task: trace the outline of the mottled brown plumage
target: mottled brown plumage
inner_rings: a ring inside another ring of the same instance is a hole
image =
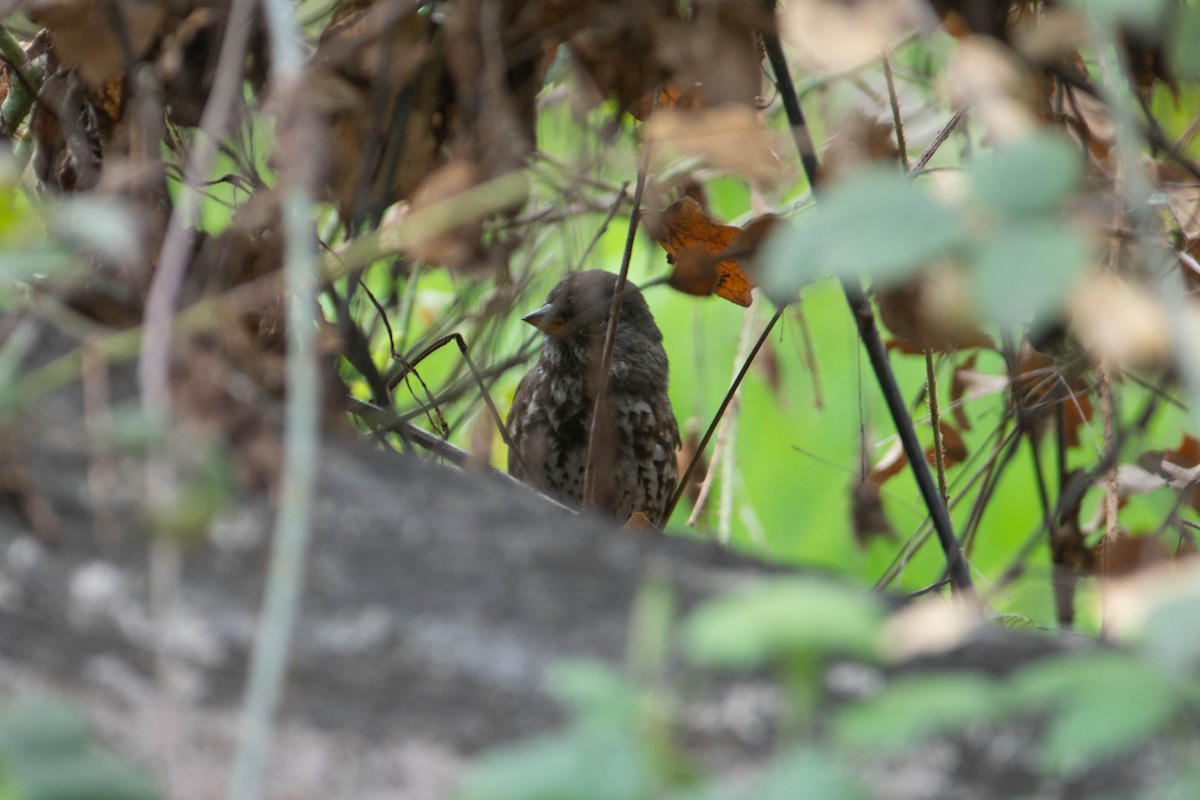
[[[589,434],[599,377],[598,372],[617,276],[602,270],[569,273],[550,293],[546,306],[524,318],[546,333],[541,356],[519,384],[506,424],[518,454],[509,452],[509,472],[569,506],[581,507]],[[661,334],[638,287],[627,282],[622,298],[607,392],[593,455],[597,477],[594,507],[622,521],[638,511],[660,526],[677,478],[676,451],[681,441],[668,394],[668,365]]]

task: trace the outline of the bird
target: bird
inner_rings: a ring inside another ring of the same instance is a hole
[[[604,270],[571,271],[550,291],[545,305],[522,318],[545,334],[540,356],[518,385],[506,422],[511,442],[507,459],[510,474],[575,510],[583,506],[585,473],[591,444],[595,480],[588,507],[624,522],[635,512],[641,512],[653,525],[662,527],[678,475],[676,452],[680,445],[679,429],[668,394],[669,366],[662,335],[639,288],[627,280],[622,293],[605,401],[601,404],[595,442],[590,442],[605,337],[619,277]]]

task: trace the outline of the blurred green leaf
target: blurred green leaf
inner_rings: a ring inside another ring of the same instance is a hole
[[[1193,758],[1191,763],[1185,764],[1177,773],[1160,776],[1159,784],[1149,793],[1150,800],[1194,800],[1200,796],[1200,764]]]
[[[1112,652],[1065,656],[1037,663],[1018,672],[1011,681],[1011,696],[1017,706],[1031,712],[1050,712],[1041,752],[1043,769],[1055,774],[1075,775],[1106,758],[1120,754],[1143,743],[1166,726],[1175,715],[1177,708],[1177,694],[1155,668],[1132,655]]]
[[[0,714],[0,798],[7,800],[151,800],[159,796],[152,782],[130,764],[98,748],[91,738],[84,718],[70,706],[53,697],[30,698],[10,707]]]
[[[804,748],[779,756],[768,768],[762,780],[747,797],[756,800],[795,800],[799,798],[812,798],[822,800],[865,800],[868,796],[847,766],[840,762],[835,754],[813,748]]]
[[[43,245],[36,248],[24,249],[18,251],[0,252],[0,287],[20,281],[24,281],[39,276],[52,277],[61,273],[74,263],[70,254],[64,250],[58,250],[50,245]]]
[[[1172,26],[1168,42],[1169,59],[1177,77],[1181,80],[1195,80],[1200,73],[1200,39],[1200,7],[1192,6],[1182,6],[1175,12],[1177,16]]]
[[[8,706],[0,714],[0,758],[7,760],[51,756],[66,753],[82,752],[87,746],[89,737],[86,721],[72,706],[52,696],[41,696],[26,699]]]
[[[1186,596],[1177,598],[1155,609],[1142,625],[1139,640],[1140,650],[1145,653],[1148,659],[1169,674],[1187,675],[1195,672],[1200,666],[1200,596]]]
[[[160,796],[152,782],[130,764],[107,753],[91,750],[69,757],[36,759],[18,762],[6,771],[11,800],[152,800]]]
[[[1071,0],[1072,4],[1094,14],[1101,23],[1110,26],[1124,25],[1148,32],[1153,30],[1162,19],[1166,0]]]
[[[835,730],[839,741],[851,747],[876,748],[894,751],[919,744],[932,735],[956,733],[970,724],[992,720],[1002,716],[1005,710],[1003,691],[995,682],[984,676],[972,673],[944,674],[918,675],[899,678],[879,696],[848,707],[837,716]]]
[[[952,252],[966,241],[957,216],[931,196],[922,186],[891,171],[869,170],[835,186],[821,196],[817,208],[800,216],[793,226],[782,226],[767,244],[763,260],[763,285],[772,298],[791,299],[805,283],[833,274],[846,278],[870,278],[892,281],[902,279],[923,264]]]
[[[973,254],[971,275],[977,301],[989,318],[1002,326],[1015,326],[1026,322],[1030,317],[1057,307],[1076,276],[1089,260],[1089,249],[1080,235],[1068,227],[1049,219],[1003,226],[991,236],[977,243]]]
[[[611,730],[602,734],[574,729],[560,734],[543,737],[486,754],[473,765],[461,784],[457,796],[461,800],[609,800],[613,798],[641,798],[650,796],[650,776],[637,739],[629,730]]]
[[[686,648],[691,657],[699,663],[730,669],[752,669],[777,660],[794,656],[819,657],[837,654],[871,658],[876,654],[882,610],[877,601],[859,589],[823,580],[787,578],[764,582],[745,591],[709,602],[693,614],[686,624],[684,633]]]
[[[996,149],[990,156],[977,159],[969,169],[970,184],[974,197],[1001,214],[1009,216],[1040,215],[1057,207],[1080,183],[1083,177],[1083,155],[1080,148],[1057,134],[1039,133]]]
[[[547,691],[567,707],[573,723],[590,725],[603,729],[623,729],[632,725],[636,714],[637,687],[623,675],[603,662],[580,661],[556,664],[550,671],[547,678]]]
[[[64,201],[54,208],[50,217],[50,227],[52,232],[61,239],[83,249],[94,252],[108,259],[124,261],[137,259],[141,252],[141,227],[129,208],[123,204],[115,201],[82,196]]]

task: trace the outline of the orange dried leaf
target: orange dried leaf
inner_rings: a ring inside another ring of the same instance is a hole
[[[751,304],[753,283],[743,270],[740,260],[743,256],[736,243],[743,237],[748,237],[749,242],[756,245],[763,234],[763,226],[755,226],[756,220],[745,230],[716,222],[709,217],[694,199],[685,197],[668,207],[662,214],[655,237],[668,253],[668,260],[676,267],[668,282],[672,287],[689,294],[707,296],[714,294],[744,307]],[[738,254],[736,258],[720,258],[726,252]]]

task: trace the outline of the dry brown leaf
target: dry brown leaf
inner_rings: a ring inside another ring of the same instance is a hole
[[[629,109],[649,92],[669,78],[668,70],[661,64],[657,56],[658,33],[665,21],[678,16],[678,3],[645,0],[635,4],[597,3],[594,9],[576,11],[572,18],[584,22],[568,38],[572,60],[582,81],[593,83],[595,98],[615,97],[619,109]]]
[[[972,428],[969,418],[966,414],[965,406],[968,384],[966,375],[973,372],[977,361],[978,353],[972,353],[966,360],[956,365],[952,376],[950,396],[951,400],[951,413],[955,421],[961,430],[966,431]]]
[[[1099,357],[1121,367],[1151,367],[1164,365],[1170,357],[1171,349],[1165,311],[1155,297],[1145,288],[1125,280],[1110,272],[1103,272],[1087,278],[1069,297],[1072,330],[1087,349]]]
[[[1115,634],[1123,636],[1137,633],[1155,610],[1183,599],[1195,599],[1200,592],[1200,560],[1190,557],[1156,564],[1130,576],[1114,580],[1106,587],[1106,591],[1095,596],[1096,601],[1103,604],[1103,613]]]
[[[934,28],[938,22],[927,6],[916,0],[859,0],[852,2],[837,0],[792,0],[781,13],[781,35],[796,51],[798,59],[807,71],[826,74],[844,71],[877,58],[898,39],[915,29],[926,31]]]
[[[169,5],[165,3],[149,3],[132,0],[117,0],[112,9],[113,13],[107,13],[105,4],[91,0],[40,0],[29,7],[30,18],[49,29],[55,56],[65,69],[76,67],[89,86],[94,89],[101,87],[110,76],[124,71],[127,62],[125,46],[134,59],[145,56],[167,20]],[[121,20],[121,30],[119,35],[113,28],[113,19]]]
[[[966,460],[970,456],[965,443],[960,432],[953,426],[943,420],[939,425],[941,433],[944,466],[948,469]],[[936,465],[936,457],[931,444],[925,453],[927,462],[931,465]]]
[[[1051,118],[1060,120],[1072,137],[1085,146],[1097,165],[1104,171],[1112,173],[1109,158],[1116,133],[1115,124],[1104,102],[1090,94],[1066,85],[1061,80],[1046,80],[1045,105]],[[1085,62],[1076,54],[1068,65],[1080,74],[1086,74]]]
[[[715,106],[732,103],[751,105],[761,93],[762,81],[760,32],[773,26],[775,20],[758,3],[740,2],[692,3],[692,12],[688,20],[666,20],[658,30],[656,55],[675,81],[685,86],[701,85],[709,104]]]
[[[948,265],[943,268],[927,269],[908,282],[890,287],[876,287],[876,296],[881,319],[888,330],[899,339],[902,352],[922,353],[926,350],[937,352],[950,352],[962,349],[993,346],[992,340],[977,326],[969,288],[960,269]]]
[[[1139,486],[1144,486],[1146,491],[1167,486],[1177,491],[1187,491],[1189,495],[1183,499],[1193,509],[1200,511],[1200,487],[1194,484],[1200,477],[1200,441],[1188,434],[1184,434],[1177,448],[1160,451],[1149,451],[1138,457],[1137,466],[1121,465],[1131,470],[1138,469],[1144,474]],[[1134,486],[1132,477],[1126,476],[1123,481],[1119,470],[1119,486]]]
[[[896,541],[898,537],[887,515],[882,502],[880,485],[868,479],[856,482],[851,491],[852,529],[856,544],[862,549],[867,548],[871,542],[877,539],[883,539],[890,542]]]
[[[696,156],[717,168],[740,175],[755,183],[770,187],[777,186],[786,181],[788,176],[772,146],[771,138],[760,113],[748,105],[730,104],[693,112],[686,112],[671,108],[659,109],[645,125],[645,139],[657,150],[667,150]]]
[[[1029,61],[1040,64],[1051,64],[1074,54],[1089,43],[1087,28],[1087,19],[1078,9],[1062,7],[1044,9],[1040,14],[1022,15],[1013,29],[1012,38],[1014,48]]]
[[[918,656],[946,652],[959,646],[986,623],[978,604],[966,598],[960,598],[955,602],[948,602],[942,598],[932,597],[905,606],[886,621],[882,633],[883,651],[888,658],[895,662],[908,660]]]
[[[862,167],[883,163],[899,166],[899,151],[893,135],[894,125],[890,120],[884,121],[873,115],[854,110],[845,116],[837,126],[837,130],[823,156],[821,167],[821,184],[826,185],[835,180],[842,179],[855,170]]]
[[[761,228],[743,230],[736,227],[720,224],[711,219],[694,199],[685,197],[668,207],[661,215],[655,237],[668,253],[668,258],[676,267],[668,283],[679,291],[699,296],[716,295],[747,308],[752,301],[752,282],[741,265],[740,254],[738,258],[721,258],[722,254],[734,251],[733,245],[744,235],[749,243],[761,240],[763,233]]]
[[[402,225],[402,233],[406,248],[412,256],[426,263],[444,266],[456,270],[463,269],[478,261],[482,222],[480,218],[465,219],[452,226],[441,226],[441,230],[431,230],[420,224],[420,213],[431,210],[476,186],[480,178],[480,171],[474,164],[463,160],[455,160],[431,173],[414,192],[411,208]]]
[[[1156,164],[1156,175],[1159,188],[1167,198],[1167,207],[1184,235],[1190,239],[1200,236],[1200,182],[1184,166],[1169,160]]]
[[[974,118],[981,120],[992,142],[1001,143],[1023,138],[1037,127],[1037,120],[1033,110],[1038,95],[1037,86],[1025,65],[1006,47],[990,37],[972,36],[962,40],[953,57],[947,79],[947,91],[954,105],[971,107]]]
[[[880,486],[890,478],[900,473],[906,468],[908,461],[901,444],[897,439],[878,463],[873,466],[866,475],[865,481]]]
[[[1166,561],[1171,558],[1171,551],[1158,535],[1134,535],[1126,531],[1118,531],[1115,537],[1102,539],[1093,549],[1092,574],[1104,577],[1121,577],[1130,575],[1147,567]]]

